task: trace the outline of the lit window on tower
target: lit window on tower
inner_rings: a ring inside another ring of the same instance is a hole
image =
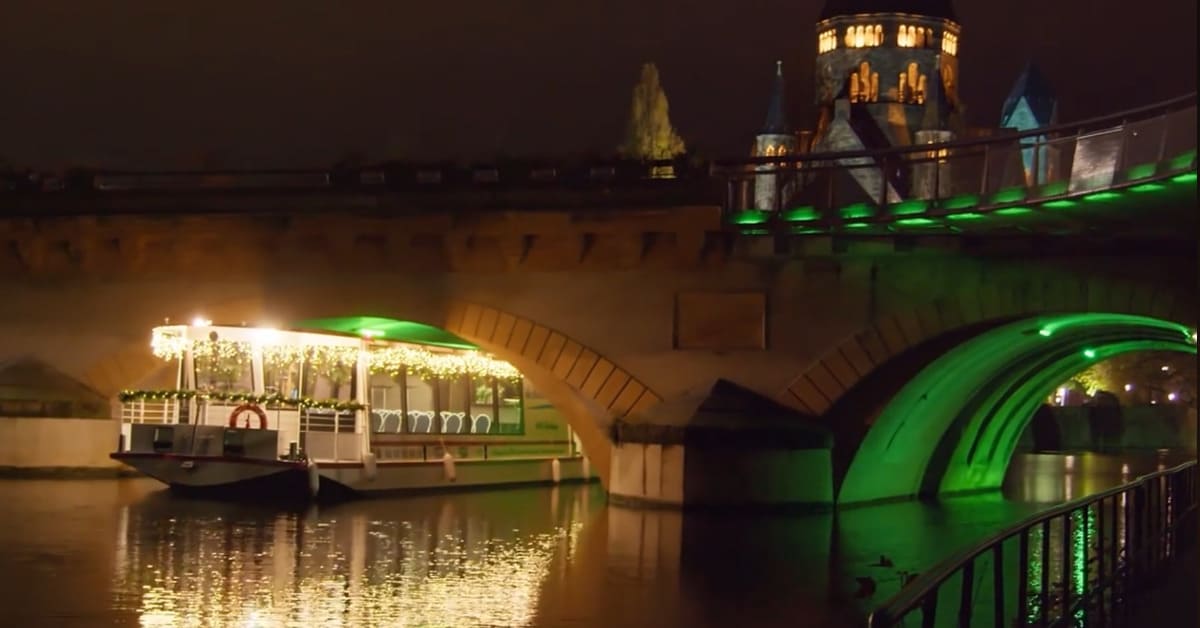
[[[882,25],[859,25],[848,27],[845,36],[845,45],[849,48],[857,48],[878,46],[882,44],[883,36],[883,32]]]
[[[898,102],[912,104],[924,104],[927,80],[925,75],[920,73],[917,63],[910,62],[906,71],[899,73],[897,89]]]
[[[957,36],[948,32],[944,32],[942,40],[942,51],[946,54],[956,56],[957,52]]]
[[[924,27],[908,25],[899,25],[897,33],[897,46],[908,48],[927,48],[932,38],[932,30]]]
[[[878,72],[872,72],[869,63],[863,61],[857,71],[851,73],[848,89],[850,101],[855,103],[866,102],[878,102]]]
[[[819,53],[824,53],[836,49],[837,43],[836,30],[831,29],[820,33],[818,43]]]

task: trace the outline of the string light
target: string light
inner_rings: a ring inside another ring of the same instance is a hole
[[[521,379],[521,373],[512,365],[477,352],[450,353],[434,352],[414,347],[394,346],[370,352],[370,369],[372,373],[381,373],[396,377],[402,372],[428,379],[452,379],[467,375],[474,377],[493,378],[500,380],[516,381]]]
[[[154,328],[152,333],[151,346],[153,354],[160,359],[169,360],[177,360],[183,357],[190,342],[185,335],[186,326],[165,326]]]
[[[332,399],[318,399],[306,398],[292,399],[277,395],[259,395],[248,393],[233,393],[216,391],[172,390],[122,390],[117,397],[123,403],[142,401],[188,400],[227,402],[240,404],[246,403],[297,408],[307,408],[330,409],[341,411],[351,411],[364,409],[365,405],[357,402]]]
[[[188,340],[185,326],[155,327],[151,341],[152,352],[158,358],[171,361],[182,359],[190,347],[193,358],[202,362],[220,376],[233,377],[250,361],[253,346],[259,346],[264,368],[273,371],[290,367],[302,361],[316,373],[336,381],[343,381],[349,378],[359,358],[359,347],[322,345],[304,346],[259,342],[196,339]],[[428,379],[452,379],[464,376],[495,379],[503,381],[519,381],[523,375],[509,363],[475,351],[454,352],[432,351],[417,346],[393,345],[373,348],[366,354],[370,372],[387,374],[394,377],[403,372]]]

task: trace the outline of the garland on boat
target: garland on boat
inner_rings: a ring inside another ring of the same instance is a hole
[[[453,379],[466,375],[475,378],[493,378],[503,381],[517,382],[522,378],[521,372],[508,363],[479,352],[436,352],[413,346],[388,346],[368,350],[368,367],[371,373],[383,373],[396,377],[402,372],[427,379]],[[179,360],[191,346],[193,358],[219,378],[232,382],[251,360],[253,345],[245,341],[186,339],[173,330],[155,328],[151,344],[154,355],[165,360]],[[349,379],[361,350],[351,346],[299,346],[282,344],[261,346],[264,368],[272,370],[289,369],[303,361],[308,368],[334,381],[345,381]]]
[[[245,393],[205,392],[185,390],[122,390],[117,397],[123,403],[138,401],[156,401],[197,399],[203,401],[216,401],[243,404],[274,405],[294,408],[327,409],[338,411],[353,411],[364,409],[365,405],[357,402],[328,399],[317,400],[310,398],[291,399],[278,395],[261,395]]]

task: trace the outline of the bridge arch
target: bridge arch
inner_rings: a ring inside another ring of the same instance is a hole
[[[451,299],[440,308],[420,308],[423,313],[409,319],[447,331],[512,364],[522,372],[563,415],[576,433],[602,482],[608,484],[611,442],[607,429],[612,420],[643,410],[661,401],[661,397],[638,378],[593,348],[557,330],[515,313],[473,302]],[[126,345],[98,360],[84,373],[83,382],[113,399],[121,389],[146,380],[163,366],[151,353],[148,340]],[[206,309],[205,315],[218,322],[256,321],[272,310],[263,298],[255,296],[222,302]],[[351,304],[301,307],[308,319],[347,315],[346,310],[358,310]],[[398,314],[394,308],[372,308],[371,314],[382,316]]]
[[[1087,349],[1097,356],[1110,357],[1127,352],[1153,349],[1195,352],[1195,345],[1183,342],[1196,320],[1195,296],[1150,284],[1097,279],[1027,277],[1022,285],[984,285],[975,293],[947,297],[876,319],[869,327],[839,343],[792,381],[780,398],[824,419],[835,433],[834,466],[835,494],[842,503],[998,488],[1022,430],[1038,404],[1055,385],[1099,358],[1080,358]],[[938,377],[966,381],[966,370],[973,372],[972,387],[1014,397],[1011,401],[998,397],[969,400],[960,397],[953,417],[941,416],[938,430],[924,432],[911,452],[901,455],[897,444],[902,435],[914,436],[915,417],[901,430],[895,413],[929,412],[914,401],[934,388]],[[1000,337],[1009,337],[1011,351],[1023,350],[1022,358],[975,360],[947,367],[952,352],[960,356]],[[1072,333],[1055,336],[1053,345],[1037,332],[1054,321],[1075,320]],[[1026,339],[1031,328],[1041,344],[1022,348],[1015,339]],[[873,466],[866,461],[886,450],[892,463]],[[973,367],[987,364],[991,375],[1007,374],[1011,377],[993,377]],[[885,484],[876,484],[867,477],[890,476]],[[886,432],[891,448],[874,440]],[[1110,335],[1098,333],[1107,319]],[[1155,335],[1168,328],[1165,339]]]
[[[1090,313],[1028,317],[991,327],[936,358],[913,376],[881,409],[857,446],[840,485],[839,502],[848,503],[924,495],[999,489],[1021,434],[1040,403],[1059,383],[1092,363],[1132,351],[1159,350],[1196,353],[1194,331],[1181,325],[1157,319],[1127,315]]]

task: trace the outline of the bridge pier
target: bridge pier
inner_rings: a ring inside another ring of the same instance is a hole
[[[641,417],[614,423],[609,494],[614,503],[679,508],[777,508],[825,510],[833,504],[832,437],[828,431],[805,416],[725,380],[718,380],[705,395],[689,395],[657,405]]]

